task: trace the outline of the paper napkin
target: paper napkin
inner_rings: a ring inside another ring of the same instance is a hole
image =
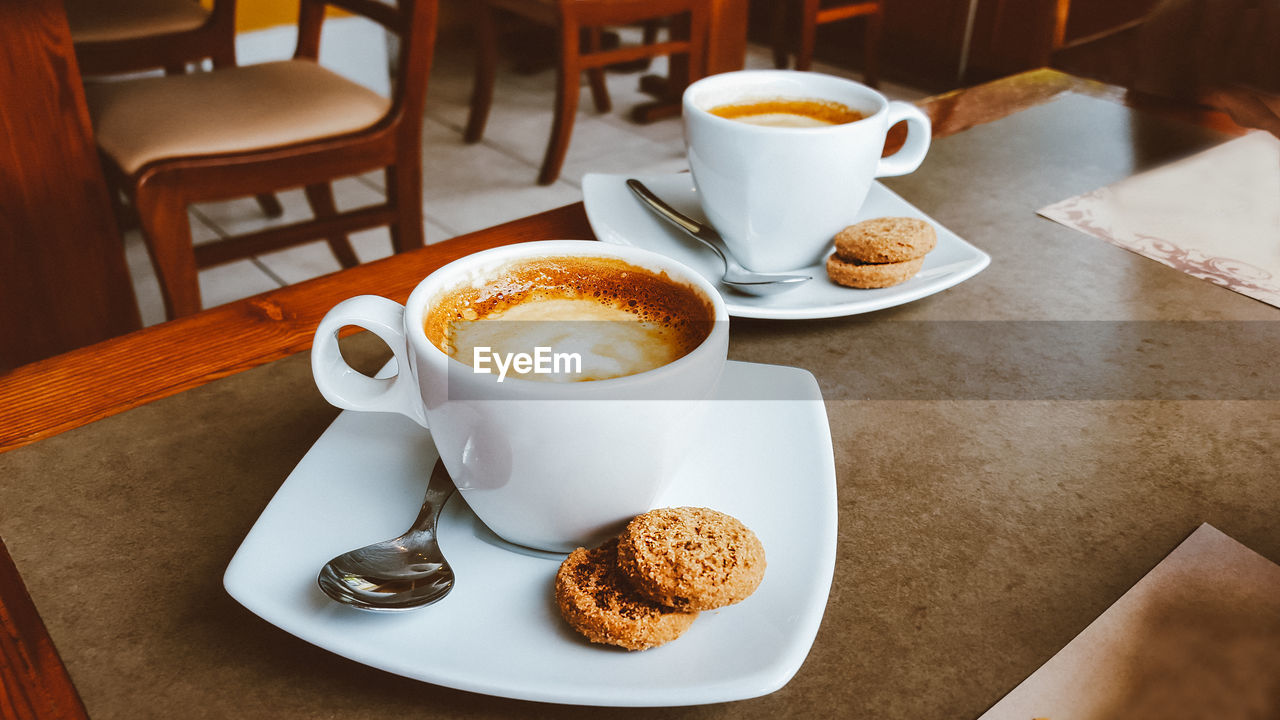
[[[1264,132],[1254,132],[1185,159],[1128,178],[1118,183],[1039,209],[1042,216],[1261,301],[1280,307],[1280,139]]]

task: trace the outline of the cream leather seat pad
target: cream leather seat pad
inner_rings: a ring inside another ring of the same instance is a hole
[[[208,18],[209,12],[192,0],[65,0],[65,7],[73,41],[78,43],[126,40],[154,35],[188,31],[200,27]]]
[[[149,162],[163,158],[238,152],[301,142],[363,129],[379,121],[389,109],[389,101],[376,93],[308,61],[289,60],[179,76],[154,77],[122,82],[103,82],[86,84],[86,96],[99,147],[130,175]]]

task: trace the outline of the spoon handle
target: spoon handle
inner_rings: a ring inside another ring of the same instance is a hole
[[[455,487],[442,460],[438,459],[433,469],[425,495],[422,507],[410,530],[417,533],[428,529],[434,530],[439,515],[445,503],[454,491]]]
[[[630,177],[625,184],[653,211],[683,230],[693,238],[703,243],[717,254],[727,269],[731,265],[721,240],[712,228],[695,221],[676,210],[656,195],[639,180]]]

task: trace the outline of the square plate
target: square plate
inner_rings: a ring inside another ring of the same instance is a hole
[[[815,279],[793,290],[761,298],[736,292],[718,281],[724,268],[711,251],[644,207],[625,184],[627,177],[636,177],[675,209],[699,221],[706,223],[690,173],[648,176],[589,174],[583,180],[584,203],[592,230],[602,242],[643,247],[680,261],[701,273],[720,290],[731,316],[770,319],[810,319],[854,315],[904,304],[940,292],[974,276],[990,264],[990,256],[963,239],[878,182],[874,182],[855,221],[887,216],[919,218],[933,224],[937,234],[937,247],[927,255],[918,275],[896,286],[877,289],[855,289],[838,285],[828,278],[824,262],[803,269]]]
[[[404,614],[369,613],[338,604],[320,592],[315,578],[322,565],[341,552],[398,535],[413,522],[437,455],[430,434],[399,414],[343,412],[318,440],[278,490],[230,562],[223,583],[232,597],[263,619],[304,640],[358,662],[415,679],[478,693],[545,702],[614,706],[668,706],[731,701],[770,693],[786,684],[806,658],[824,613],[834,568],[837,518],[834,460],[825,407],[812,374],[796,368],[728,362],[695,448],[660,504],[708,506],[736,516],[755,531],[765,546],[768,564],[764,580],[753,595],[737,605],[703,613],[679,640],[638,653],[589,643],[560,618],[553,595],[553,578],[564,556],[511,546],[488,530],[455,493],[440,516],[439,545],[456,572],[456,588],[437,604]]]

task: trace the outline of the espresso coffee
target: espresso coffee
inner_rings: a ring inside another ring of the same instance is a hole
[[[641,268],[615,258],[591,257],[550,257],[522,261],[494,271],[482,282],[466,284],[445,291],[430,301],[423,328],[429,342],[452,357],[478,370],[521,379],[565,382],[599,380],[637,374],[666,365],[688,354],[709,335],[714,319],[713,305],[699,291],[666,275]],[[528,357],[533,363],[513,363],[512,358]]]
[[[817,99],[775,98],[719,105],[708,110],[710,114],[746,123],[774,127],[820,127],[845,124],[863,119],[866,115],[839,102]]]

